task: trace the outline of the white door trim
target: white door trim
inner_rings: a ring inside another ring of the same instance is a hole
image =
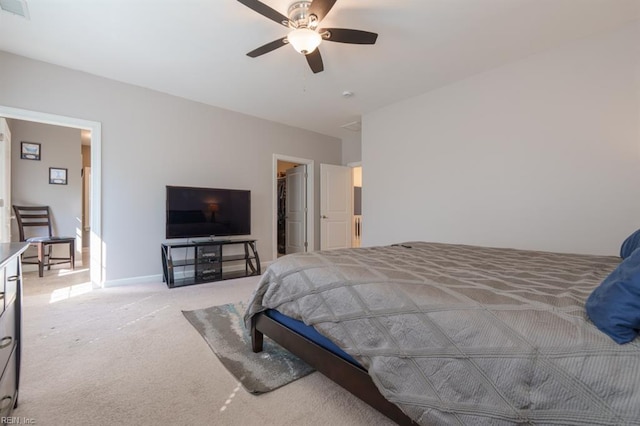
[[[315,173],[314,160],[300,158],[278,154],[273,154],[272,185],[272,258],[274,262],[278,258],[277,242],[277,203],[278,201],[277,184],[278,161],[283,161],[307,165],[307,189],[306,193],[307,197],[307,233],[308,251],[313,251],[315,246],[315,226],[314,217],[315,207],[314,203],[315,195],[314,177]]]
[[[92,182],[91,189],[92,193],[90,223],[91,228],[90,241],[90,267],[91,281],[94,287],[103,287],[105,275],[103,269],[101,214],[101,123],[99,122],[52,114],[7,107],[0,104],[0,116],[15,119],[35,122],[59,126],[82,129],[91,131],[91,154]]]
[[[11,242],[11,216],[12,212],[11,201],[11,139],[11,132],[4,117],[0,117],[0,203],[0,243]]]

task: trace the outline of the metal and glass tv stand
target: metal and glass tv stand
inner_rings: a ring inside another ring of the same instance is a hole
[[[261,274],[261,267],[255,239],[229,239],[225,240],[207,239],[187,242],[173,243],[161,243],[161,249],[163,272],[163,280],[169,288],[250,276]]]

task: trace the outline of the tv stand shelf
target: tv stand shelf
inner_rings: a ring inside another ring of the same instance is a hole
[[[163,270],[163,280],[169,288],[222,280],[238,278],[261,274],[261,268],[255,240],[251,239],[244,239],[240,240],[206,240],[176,243],[161,243],[161,250]],[[243,246],[243,253],[238,254],[239,249],[231,250],[231,246]],[[224,254],[225,250],[234,252],[231,254]]]

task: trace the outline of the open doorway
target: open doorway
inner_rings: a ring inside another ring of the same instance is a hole
[[[307,168],[305,164],[279,160],[277,164],[278,169],[277,174],[278,189],[277,194],[277,256],[280,257],[288,254],[307,251],[306,198],[306,188]]]
[[[273,160],[274,180],[274,210],[273,214],[274,220],[274,240],[273,256],[274,260],[286,254],[309,251],[313,250],[314,245],[313,196],[313,176],[314,164],[313,160],[304,159],[274,154]]]
[[[50,114],[7,107],[0,105],[0,117],[44,124],[89,131],[91,136],[91,149],[89,155],[90,162],[91,178],[87,183],[90,195],[88,225],[88,243],[87,247],[90,253],[88,261],[90,270],[91,281],[94,287],[103,287],[104,277],[102,260],[101,211],[100,206],[101,194],[100,190],[101,180],[100,154],[101,150],[101,123]],[[78,219],[78,232],[83,232],[85,227],[82,223],[81,214]],[[76,172],[78,176],[83,172],[79,169],[66,171],[67,175]]]
[[[90,191],[83,191],[90,173],[85,173],[85,168],[90,169],[90,160],[91,138],[90,131],[10,118],[8,122],[12,135],[11,173],[9,177],[11,188],[11,195],[7,204],[23,206],[49,206],[53,235],[69,237],[75,240],[75,250],[76,267],[88,271],[90,225],[83,213],[84,197],[90,195]],[[46,227],[24,227],[24,238],[47,236]],[[67,247],[61,244],[52,244],[50,258],[68,258]],[[18,221],[14,220],[10,224],[10,231],[13,241],[19,241],[23,232],[18,231]],[[31,247],[26,254],[27,257],[36,257],[36,247]],[[68,269],[70,264],[60,261],[55,269]],[[59,175],[57,179],[50,179],[53,171]],[[26,272],[36,267],[25,267]]]
[[[352,234],[352,247],[361,247],[362,229],[362,165],[352,166],[353,180],[353,211]]]

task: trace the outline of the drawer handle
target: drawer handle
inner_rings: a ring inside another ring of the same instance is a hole
[[[18,275],[13,275],[15,276],[11,276],[7,278],[7,281],[17,281],[19,277]]]
[[[0,340],[0,349],[3,349],[9,346],[10,346],[13,341],[13,339],[11,336],[7,336],[1,339]]]
[[[13,397],[11,396],[5,396],[1,399],[0,400],[0,412],[4,412],[11,406],[13,399]],[[7,402],[8,400],[8,404]]]

